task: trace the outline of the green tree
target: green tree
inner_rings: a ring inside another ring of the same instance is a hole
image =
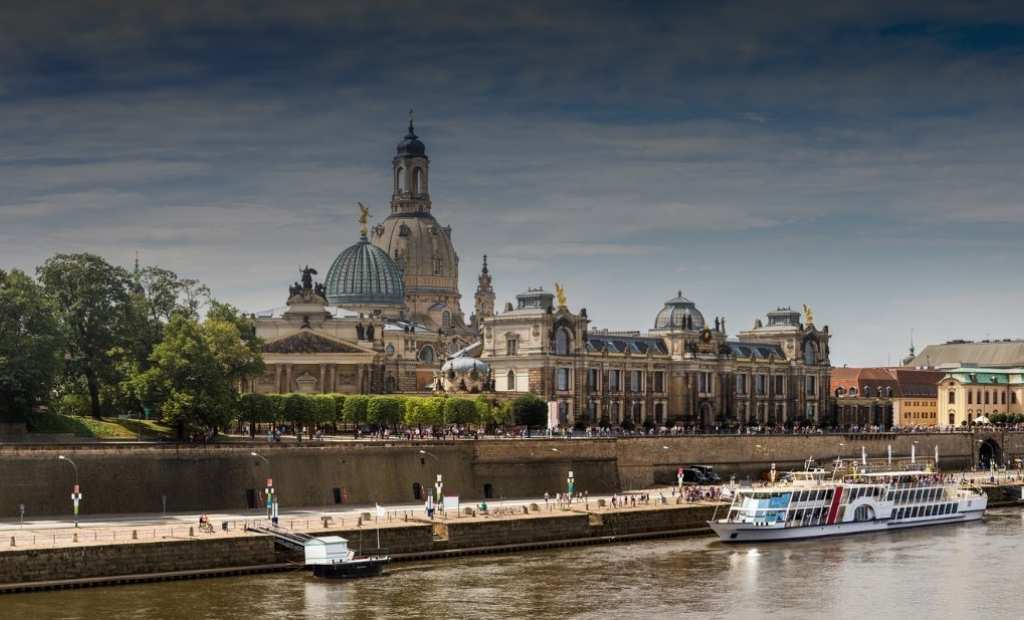
[[[390,396],[372,396],[367,403],[367,422],[381,428],[396,426],[401,423],[403,406],[402,400],[398,397]]]
[[[343,418],[345,422],[352,424],[361,425],[367,423],[367,413],[368,397],[361,395],[351,395],[345,397],[343,407]]]
[[[231,323],[211,319],[201,324],[184,314],[176,314],[167,325],[164,338],[155,348],[151,357],[152,367],[137,378],[136,383],[145,400],[160,403],[160,410],[165,422],[176,427],[180,436],[186,431],[223,428],[233,419],[238,410],[239,399],[236,387],[239,381],[259,374],[262,370],[262,361],[258,353],[250,344],[243,341],[236,327]]]
[[[270,423],[275,421],[273,405],[269,397],[265,394],[251,393],[247,393],[240,396],[240,415],[242,419],[249,424],[250,437],[255,438],[255,425],[261,423]]]
[[[518,423],[530,427],[542,427],[547,425],[547,404],[544,400],[533,394],[525,394],[518,397],[512,401],[512,411],[514,420]]]
[[[478,423],[476,403],[472,400],[466,398],[450,397],[445,401],[445,422],[451,424],[473,424]]]
[[[102,417],[100,394],[101,386],[115,381],[115,361],[108,352],[123,344],[124,327],[130,321],[129,276],[124,269],[112,266],[100,257],[89,254],[59,254],[47,260],[37,271],[47,294],[54,302],[66,341],[67,353],[66,368],[72,377],[83,377],[89,394],[91,413],[96,418]]]
[[[295,427],[295,431],[297,436],[301,437],[302,429],[314,422],[315,411],[313,402],[311,397],[304,394],[292,393],[285,396],[284,401],[284,416],[287,421],[292,423]]]
[[[62,366],[63,339],[51,300],[45,295],[43,289],[24,273],[17,270],[7,273],[0,269],[0,419],[21,419],[30,412],[33,405],[45,400]]]

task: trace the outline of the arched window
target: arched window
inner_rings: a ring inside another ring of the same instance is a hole
[[[843,396],[846,394],[846,390],[844,388],[840,387],[838,389],[837,387],[836,392],[835,391],[836,396]]]
[[[507,374],[507,391],[516,391],[516,379],[514,370],[509,370]]]
[[[394,190],[396,193],[400,193],[404,191],[404,169],[401,167],[396,167],[395,172]]]
[[[813,341],[807,340],[804,345],[803,355],[805,364],[812,365],[817,363],[817,352]]]
[[[428,363],[433,363],[436,358],[435,351],[431,345],[424,345],[420,350],[418,356],[418,360]]]
[[[570,355],[570,336],[567,329],[562,328],[556,329],[555,338],[555,355]]]
[[[412,194],[419,194],[423,192],[423,180],[422,169],[418,167],[413,169],[412,190]]]
[[[446,310],[442,313],[442,328],[448,330],[451,326],[451,315],[450,311]]]
[[[852,396],[857,396],[858,392],[856,387],[851,387],[849,390],[849,395]]]
[[[862,390],[862,395],[865,397],[870,397],[872,392],[871,388],[869,386],[865,386]]]

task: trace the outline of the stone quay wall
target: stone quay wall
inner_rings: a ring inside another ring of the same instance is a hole
[[[663,505],[605,512],[555,511],[496,518],[465,518],[433,523],[418,521],[389,525],[378,530],[371,527],[325,530],[317,535],[337,534],[348,539],[350,548],[368,554],[376,551],[378,534],[382,549],[397,560],[425,559],[491,551],[509,551],[614,541],[640,537],[681,535],[707,532],[706,522],[713,515],[714,505]],[[167,573],[189,573],[224,568],[252,568],[302,562],[301,554],[278,547],[269,536],[250,534],[204,540],[200,537],[195,539],[0,551],[0,593],[14,584],[36,584],[29,587],[57,587],[54,581],[106,578],[119,583],[125,575],[143,579],[147,574],[164,579]]]
[[[64,453],[77,463],[83,495],[82,514],[118,514],[230,510],[259,512],[267,476],[272,477],[282,506],[333,509],[349,505],[413,503],[417,486],[423,496],[432,489],[438,472],[443,475],[445,493],[468,500],[533,497],[564,490],[569,470],[574,473],[577,489],[595,494],[674,483],[676,468],[689,464],[712,464],[724,476],[759,477],[774,463],[778,470],[800,468],[809,456],[824,464],[838,456],[859,459],[862,445],[870,458],[884,458],[891,444],[894,457],[909,457],[913,445],[920,457],[931,457],[937,445],[942,469],[959,470],[977,461],[981,441],[997,443],[1004,459],[1024,456],[1024,433],[917,433],[913,434],[641,437],[612,439],[561,439],[410,442],[333,442],[310,444],[220,444],[212,446],[102,443],[58,445],[0,444],[0,519],[17,518],[19,504],[25,504],[27,518],[68,514],[74,471],[56,457]],[[249,454],[254,449],[271,462],[270,466]]]

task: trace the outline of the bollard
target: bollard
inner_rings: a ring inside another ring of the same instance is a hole
[[[191,525],[189,528],[189,535],[190,537],[194,537],[194,529]]]
[[[362,517],[360,516],[357,521],[357,527],[361,527],[362,525]]]
[[[76,543],[78,542],[78,534],[76,531],[73,535],[73,542]]]
[[[11,536],[10,542],[10,546],[13,547],[15,547],[16,546],[15,541],[15,537],[13,536]]]
[[[137,540],[138,539],[137,530],[132,530],[132,538],[133,540]]]

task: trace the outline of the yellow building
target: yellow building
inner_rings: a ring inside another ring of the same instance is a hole
[[[1024,368],[1001,369],[962,367],[946,373],[940,382],[938,391],[940,416],[944,426],[959,426],[970,423],[981,417],[989,419],[998,414],[1024,414]]]

